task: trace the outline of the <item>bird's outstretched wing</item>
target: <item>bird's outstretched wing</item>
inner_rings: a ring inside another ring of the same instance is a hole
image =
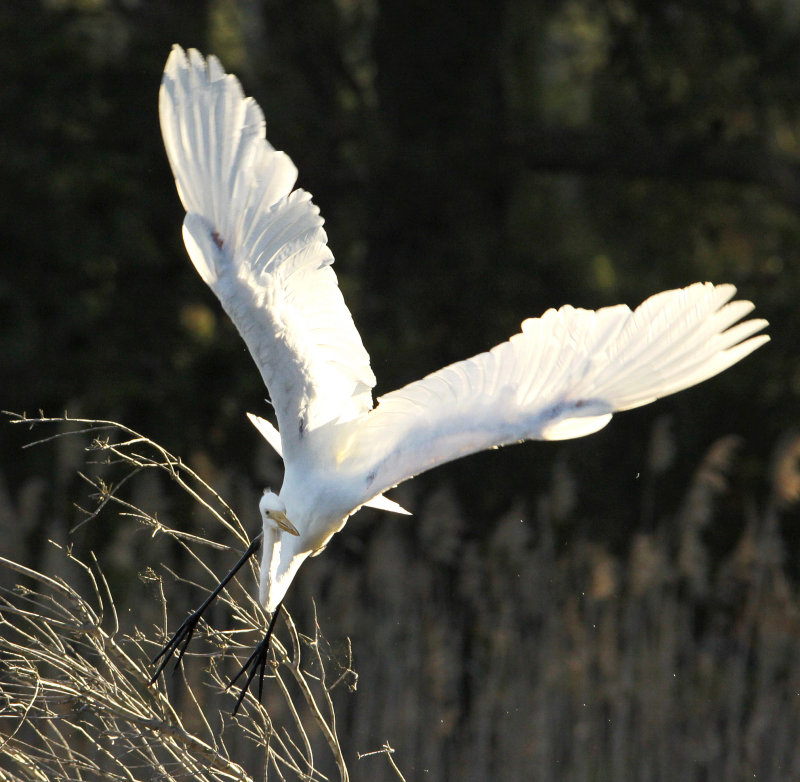
[[[370,495],[435,466],[473,452],[528,439],[555,440],[585,436],[605,427],[614,412],[638,407],[712,377],[748,355],[770,338],[766,335],[752,336],[767,324],[759,319],[738,322],[754,308],[750,301],[730,301],[735,293],[734,286],[700,283],[654,295],[632,312],[625,304],[593,311],[564,306],[523,322],[522,332],[489,351],[452,365],[380,398],[377,406],[355,427],[341,456],[343,468],[367,476],[363,494]]]
[[[174,46],[166,65],[160,92],[159,109],[164,142],[182,203],[187,211],[183,231],[187,250],[202,279],[212,288],[245,341],[267,385],[277,416],[284,450],[291,454],[305,433],[330,422],[351,420],[371,410],[374,378],[365,349],[337,285],[322,219],[308,192],[293,189],[298,172],[289,158],[266,142],[264,115],[254,99],[246,98],[236,77],[225,73],[217,59]]]

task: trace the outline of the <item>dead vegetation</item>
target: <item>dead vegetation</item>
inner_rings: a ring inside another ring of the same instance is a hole
[[[556,544],[557,519],[574,508],[575,479],[563,463],[556,463],[551,490],[530,514],[520,507],[497,521],[485,542],[467,538],[457,498],[444,489],[422,502],[412,529],[385,520],[370,533],[355,568],[342,567],[335,555],[316,559],[295,585],[295,619],[280,620],[272,670],[261,707],[249,695],[239,716],[229,716],[236,694],[224,688],[265,626],[264,614],[252,598],[255,572],[245,568],[193,643],[179,674],[148,688],[150,658],[246,543],[248,535],[233,510],[197,473],[148,439],[108,422],[47,422],[81,445],[82,471],[94,499],[85,512],[114,537],[100,562],[54,543],[33,568],[13,556],[1,559],[0,644],[0,779],[252,779],[354,779],[518,780],[781,779],[800,778],[800,610],[779,521],[797,499],[799,437],[789,432],[775,450],[769,496],[759,505],[748,502],[741,538],[722,561],[711,556],[704,538],[711,525],[726,523],[717,513],[742,442],[724,437],[711,446],[674,514],[662,514],[655,499],[626,556],[614,556],[602,544],[578,539],[566,548]],[[649,467],[654,483],[678,450],[667,430],[655,429]],[[1,499],[25,530],[24,513],[42,513],[31,485]],[[222,480],[226,494],[244,507],[253,499],[238,483]],[[134,536],[132,519],[156,537]],[[138,572],[134,586],[119,574]]]

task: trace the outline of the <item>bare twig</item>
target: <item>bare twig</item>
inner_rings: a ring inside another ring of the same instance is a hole
[[[405,778],[396,764],[392,756],[395,751],[387,741],[383,745],[379,750],[363,753],[357,753],[357,757],[359,760],[376,755],[384,755],[387,759],[393,771],[402,782],[405,782]]]

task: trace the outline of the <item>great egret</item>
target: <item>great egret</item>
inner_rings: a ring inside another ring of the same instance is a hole
[[[166,150],[186,214],[182,229],[187,252],[201,277],[215,293],[245,341],[269,391],[280,432],[264,419],[249,415],[263,436],[283,457],[286,472],[279,495],[266,491],[259,505],[264,531],[207,601],[190,616],[160,654],[163,659],[154,680],[180,645],[179,662],[204,608],[262,542],[259,601],[272,616],[270,628],[234,681],[249,669],[236,709],[258,670],[262,681],[271,631],[287,589],[305,558],[318,553],[357,509],[368,504],[404,513],[382,493],[403,481],[430,468],[480,450],[524,440],[559,440],[592,434],[606,425],[614,412],[638,407],[703,381],[733,365],[770,339],[765,335],[752,336],[767,325],[763,319],[740,320],[754,308],[749,301],[733,301],[734,286],[702,283],[653,295],[633,311],[622,305],[590,311],[564,306],[522,322],[522,331],[489,351],[454,364],[380,398],[374,409],[371,391],[375,383],[368,356],[338,287],[319,211],[306,191],[293,189],[298,172],[290,159],[267,143],[262,110],[223,69],[217,58],[175,46],[167,61],[160,91],[160,119]]]

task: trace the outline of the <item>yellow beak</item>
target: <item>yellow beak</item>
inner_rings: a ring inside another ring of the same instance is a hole
[[[267,516],[277,524],[280,529],[293,535],[298,536],[301,535],[294,525],[290,522],[285,513],[278,511],[268,511]]]

